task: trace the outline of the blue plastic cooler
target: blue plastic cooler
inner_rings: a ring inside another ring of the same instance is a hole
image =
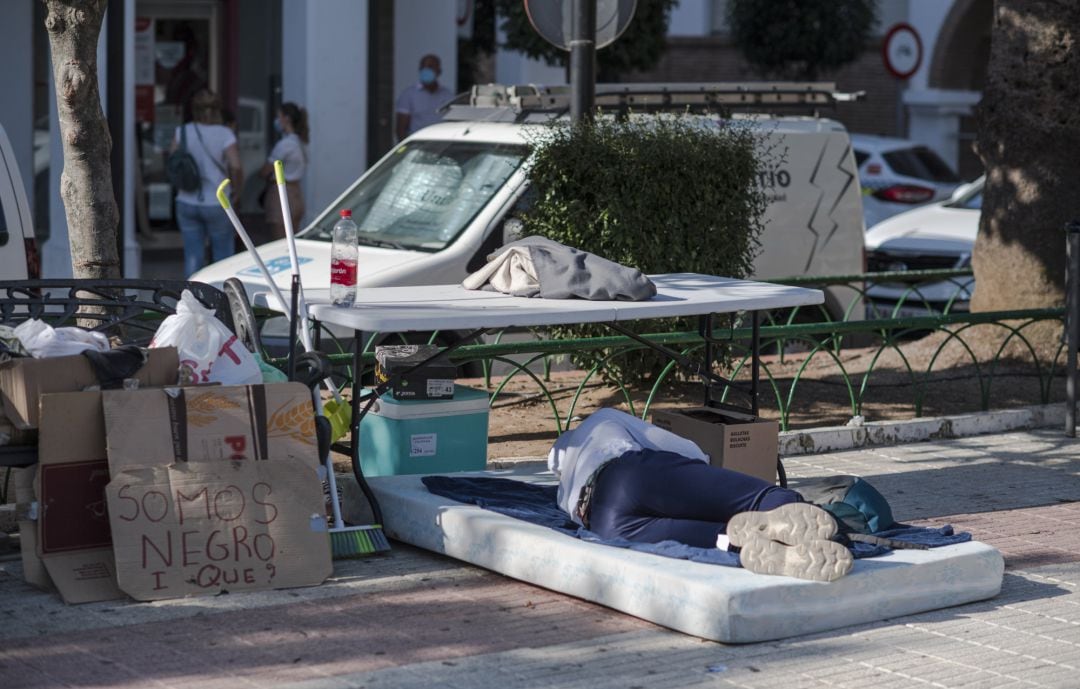
[[[360,460],[364,476],[437,473],[484,470],[486,466],[487,452],[489,397],[486,392],[455,385],[454,398],[442,400],[395,400],[389,392],[381,396],[360,422]]]

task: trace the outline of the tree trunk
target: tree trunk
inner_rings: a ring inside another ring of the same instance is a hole
[[[64,161],[60,193],[65,206],[74,278],[120,278],[117,242],[118,211],[113,190],[110,162],[112,143],[107,122],[101,107],[97,74],[97,47],[107,0],[43,0],[47,10],[45,24],[49,36]]]
[[[977,150],[985,166],[987,175],[978,234],[973,255],[976,288],[971,305],[973,312],[1058,306],[1064,302],[1065,242],[1064,223],[1080,215],[1076,189],[1080,151],[1080,0],[996,0],[987,81],[976,115],[978,123]]]

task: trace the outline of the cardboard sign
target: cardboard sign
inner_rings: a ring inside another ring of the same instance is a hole
[[[288,459],[262,461],[181,462],[165,466],[151,466],[119,472],[106,488],[117,561],[117,577],[121,589],[137,600],[149,600],[237,591],[317,585],[333,572],[322,488],[313,471],[301,461]]]
[[[657,410],[652,413],[652,424],[695,442],[710,458],[710,464],[753,476],[775,484],[777,478],[778,434],[778,422],[751,417],[737,418],[720,410],[704,407],[665,411]]]
[[[12,359],[0,365],[0,393],[2,397],[4,414],[17,429],[36,429],[39,424],[39,405],[41,396],[48,393],[76,392],[100,384],[88,359],[80,355],[40,359],[26,358]],[[141,386],[156,386],[173,385],[177,383],[179,362],[176,348],[171,347],[148,350],[147,363],[133,376]]]
[[[190,461],[208,461],[232,459],[266,459],[270,457],[301,460],[318,472],[319,464],[311,392],[300,383],[280,383],[267,385],[190,387],[104,392],[104,407],[109,463],[113,473],[150,464]]]
[[[81,603],[123,598],[123,592],[118,589],[104,489],[109,480],[101,397],[101,392],[77,392],[45,395],[41,398],[41,425],[39,445],[38,489],[37,552],[50,579],[66,603]]]

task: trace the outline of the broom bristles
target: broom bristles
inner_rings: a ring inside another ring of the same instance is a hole
[[[389,551],[390,545],[381,525],[364,525],[329,530],[333,559],[339,559],[362,556]]]

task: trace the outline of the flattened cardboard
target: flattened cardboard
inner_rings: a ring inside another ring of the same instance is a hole
[[[101,392],[76,392],[43,395],[41,399],[41,429],[39,441],[37,551],[49,576],[66,603],[79,603],[109,600],[125,597],[118,587],[104,489],[109,480]]]
[[[321,484],[313,471],[300,460],[272,458],[268,461],[179,462],[165,466],[146,466],[117,473],[106,489],[116,551],[117,573],[120,588],[137,600],[147,601],[183,596],[319,585],[333,572]]]
[[[46,591],[56,591],[55,587],[38,552],[37,518],[36,467],[13,468],[13,483],[15,491],[17,520],[18,524],[23,573],[25,582]]]
[[[12,425],[21,430],[37,428],[39,424],[39,406],[41,396],[48,393],[77,392],[98,384],[98,380],[87,358],[80,355],[40,359],[24,358],[12,359],[0,365],[0,395],[3,405],[3,412]],[[177,351],[174,347],[150,349],[148,361],[133,377],[139,381],[140,386],[156,386],[173,385],[177,383],[179,362]]]
[[[208,461],[230,459],[266,459],[270,457],[300,460],[317,471],[319,462],[310,389],[299,383],[279,383],[265,385],[196,387],[107,391],[103,393],[109,464],[113,474],[142,466],[187,461]]]
[[[710,457],[710,464],[757,477],[772,483],[777,481],[778,433],[779,429],[777,421],[758,419],[738,419],[706,406],[680,410],[657,410],[652,413],[652,424],[693,441]]]

